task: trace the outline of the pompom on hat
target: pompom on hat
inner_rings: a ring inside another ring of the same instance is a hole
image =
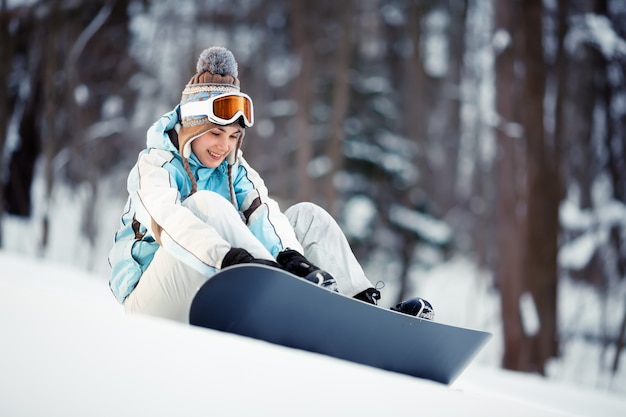
[[[213,97],[220,95],[240,92],[240,83],[238,79],[238,65],[231,51],[223,47],[213,46],[203,51],[199,57],[196,67],[196,71],[183,90],[180,105],[191,102],[205,101]],[[207,116],[186,116],[181,119],[181,127],[178,133],[179,145],[179,151],[184,158],[188,158],[191,153],[191,141],[204,133],[214,126]],[[234,158],[230,157],[228,164],[232,164]]]

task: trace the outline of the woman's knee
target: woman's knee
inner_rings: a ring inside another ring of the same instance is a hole
[[[310,221],[314,219],[319,219],[330,218],[330,214],[325,210],[321,207],[314,203],[308,202],[302,202],[294,205],[288,208],[285,212],[285,214],[289,219],[298,220]]]
[[[307,202],[302,202],[288,208],[285,213],[296,233],[299,236],[304,233],[309,233],[311,229],[320,230],[325,230],[330,231],[329,228],[338,227],[330,214],[321,207],[313,203]]]
[[[182,205],[192,211],[197,216],[201,218],[205,217],[208,218],[217,215],[231,215],[239,218],[237,211],[230,201],[229,201],[221,195],[215,192],[206,190],[202,190],[197,192],[183,201]]]

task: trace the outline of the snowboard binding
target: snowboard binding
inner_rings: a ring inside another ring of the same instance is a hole
[[[375,288],[369,288],[352,297],[354,298],[377,306],[379,300],[381,299],[381,294],[379,290]]]
[[[338,292],[336,280],[328,273],[322,270],[317,270],[310,273],[303,278],[306,280],[327,289],[328,291]]]
[[[391,310],[410,315],[415,316],[422,319],[430,320],[434,320],[434,311],[432,305],[427,301],[420,297],[416,297],[402,302],[391,308]]]

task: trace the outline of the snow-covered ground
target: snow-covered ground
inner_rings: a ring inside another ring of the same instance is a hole
[[[379,370],[323,356],[281,347],[250,339],[147,317],[125,315],[110,294],[105,278],[66,265],[24,257],[8,251],[0,251],[0,416],[138,416],[205,415],[306,416],[339,415],[379,416],[401,414],[440,416],[591,416],[606,417],[626,415],[626,398],[621,394],[595,390],[530,375],[507,372],[475,362],[450,386]]]

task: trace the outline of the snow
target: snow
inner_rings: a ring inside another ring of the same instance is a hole
[[[362,195],[355,195],[346,202],[345,213],[350,213],[344,217],[344,229],[347,235],[359,239],[365,239],[371,232],[371,223],[373,222],[376,212],[376,207],[371,199]]]
[[[39,174],[33,187],[34,211],[31,221],[3,217],[4,251],[0,251],[0,416],[197,415],[364,415],[386,416],[397,411],[420,415],[543,416],[626,416],[626,368],[623,361],[615,377],[608,370],[616,348],[612,345],[603,346],[599,341],[614,336],[625,308],[626,286],[623,280],[608,287],[604,294],[564,277],[559,282],[559,326],[563,355],[549,363],[546,377],[497,370],[503,348],[499,300],[490,276],[459,257],[431,269],[412,267],[411,291],[433,302],[438,322],[489,330],[495,336],[451,387],[253,340],[147,317],[125,315],[108,290],[106,257],[126,195],[117,184],[101,183],[96,205],[97,229],[94,246],[88,246],[80,231],[86,201],[94,197],[87,184],[72,190],[57,186],[49,203],[45,199],[45,182]],[[521,125],[499,119],[493,112],[493,79],[491,46],[500,51],[511,45],[511,34],[497,29],[492,39],[491,2],[475,2],[469,6],[468,24],[484,27],[468,31],[467,71],[477,73],[476,82],[462,85],[465,132],[484,129],[475,144],[470,133],[463,136],[459,163],[460,177],[467,180],[456,190],[468,195],[475,165],[467,156],[478,153],[488,162],[495,156],[492,127],[504,128],[512,138],[521,137]],[[560,212],[561,223],[572,236],[559,251],[560,266],[575,270],[585,267],[605,242],[610,228],[625,223],[626,205],[605,198],[611,195],[602,184],[594,184],[594,208],[582,209],[569,190]],[[148,47],[160,30],[169,30],[172,38],[189,39],[190,26],[167,26],[172,12],[185,23],[194,13],[193,5],[156,2],[148,19],[137,2],[131,2],[134,55],[148,66],[160,62],[163,54],[175,59],[186,50],[176,43],[157,50]],[[419,173],[406,159],[416,152],[404,138],[383,131],[376,145],[348,141],[348,156],[381,165],[403,182],[414,182]],[[605,16],[588,14],[574,18],[565,43],[570,52],[583,45],[590,45],[613,60],[626,55],[626,44]],[[180,95],[177,67],[159,66],[154,78],[135,79],[144,104],[133,118],[133,126],[151,125],[154,116],[169,109],[160,107]],[[437,242],[446,242],[451,232],[445,224],[395,205],[395,221]],[[370,231],[373,206],[368,198],[358,196],[350,201],[345,223],[351,236],[362,239]],[[267,61],[268,81],[271,87],[282,87],[299,71],[299,61],[281,56]],[[93,126],[87,136],[96,140],[119,130],[119,97],[113,96],[103,109],[106,121]],[[436,51],[442,40],[436,36],[427,40],[428,68],[432,76],[445,73],[444,55]],[[356,87],[370,94],[391,93],[389,80],[379,75],[356,79]],[[396,277],[398,264],[373,252],[368,263],[385,271],[371,277]],[[291,100],[276,100],[266,109],[272,117],[289,116],[298,109]],[[529,334],[537,330],[535,301],[525,298],[520,302]],[[388,4],[380,9],[387,24],[399,25],[404,18],[398,8]],[[50,215],[49,248],[38,249],[42,217]],[[255,33],[248,28],[234,31],[241,45],[259,41]],[[211,38],[219,45],[227,33],[212,27],[194,38]],[[346,130],[357,137],[364,122],[354,117],[346,119]],[[361,42],[371,58],[382,54],[380,41]],[[256,132],[262,137],[271,137],[274,128],[268,120],[259,122]],[[81,85],[73,93],[78,104],[84,103],[91,91]],[[375,101],[379,112],[395,115],[390,100]],[[33,0],[8,0],[7,9],[35,4]],[[425,22],[441,26],[450,23],[436,12]],[[272,14],[273,29],[285,26],[284,16],[279,12]],[[398,283],[390,280],[384,290],[386,304]],[[311,165],[319,175],[328,167],[322,158]],[[626,99],[619,95],[611,104],[618,114]],[[245,53],[259,48],[240,46],[242,64],[250,59]],[[4,156],[16,146],[18,138],[10,135]],[[623,75],[610,66],[609,76],[616,84]],[[66,152],[55,158],[55,170],[65,162]],[[610,7],[624,7],[620,1],[612,1]],[[28,84],[22,84],[20,93],[27,94]],[[357,181],[344,175],[339,179]]]
[[[524,292],[520,298],[519,302],[520,306],[519,308],[521,315],[524,334],[531,337],[537,335],[540,329],[540,319],[533,296],[530,292]]]
[[[450,386],[388,372],[319,355],[290,349],[251,339],[149,317],[126,315],[109,292],[106,280],[101,276],[62,264],[39,260],[0,250],[0,327],[3,341],[0,349],[0,416],[116,416],[139,415],[162,416],[239,415],[304,416],[339,415],[382,416],[398,412],[437,416],[463,415],[498,416],[625,416],[626,402],[623,396],[551,381],[536,376],[502,371],[474,363]]]
[[[606,16],[589,13],[584,15],[572,17],[571,22],[572,28],[568,33],[565,40],[565,46],[570,53],[574,54],[577,47],[583,43],[589,43],[593,45],[602,52],[603,56],[609,59],[626,56],[626,43],[615,30],[612,26],[611,22]]]
[[[391,206],[389,216],[393,223],[408,230],[412,230],[422,238],[433,243],[442,245],[448,243],[452,236],[452,231],[446,223],[438,220],[429,215],[394,204]]]
[[[499,300],[489,273],[477,268],[471,260],[457,256],[435,267],[412,267],[410,292],[428,299],[435,308],[438,322],[490,331],[494,336],[468,368],[451,387],[253,340],[146,317],[126,316],[109,291],[107,281],[110,268],[105,261],[125,198],[113,185],[103,182],[97,203],[98,235],[92,248],[80,236],[81,207],[92,194],[82,187],[72,193],[64,187],[56,187],[48,207],[50,218],[50,246],[43,254],[37,247],[43,209],[44,183],[38,175],[33,190],[35,210],[31,221],[5,215],[2,223],[6,245],[0,253],[0,416],[65,415],[192,415],[210,412],[221,414],[300,415],[387,415],[395,411],[448,415],[619,416],[626,416],[626,368],[622,365],[614,377],[609,370],[615,346],[602,346],[597,340],[614,332],[623,314],[626,284],[613,286],[610,294],[603,295],[578,282],[562,279],[559,286],[559,324],[563,355],[547,364],[548,378],[497,370],[503,350]],[[397,277],[396,264],[373,253],[367,263],[369,277]],[[381,304],[388,308],[399,283],[387,279]],[[363,214],[363,203],[351,208]],[[585,217],[582,212],[573,210],[575,218]],[[364,223],[348,229],[368,228]]]

